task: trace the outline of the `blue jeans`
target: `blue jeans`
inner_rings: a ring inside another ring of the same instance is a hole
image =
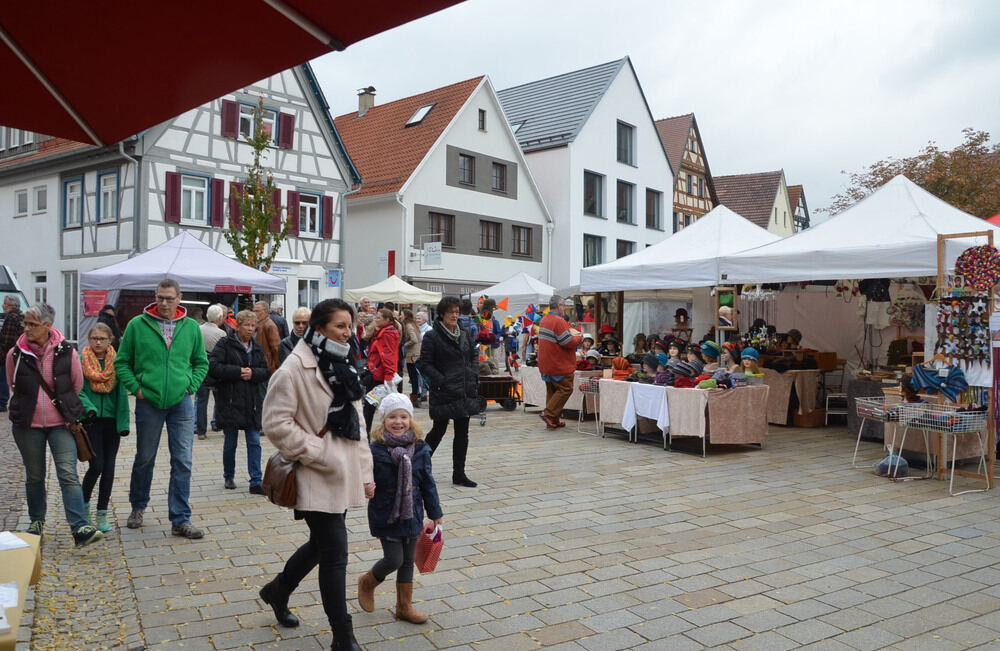
[[[144,510],[148,505],[156,457],[164,424],[167,428],[170,459],[170,476],[168,490],[168,506],[169,518],[172,524],[179,525],[190,521],[191,510],[189,501],[194,432],[193,428],[194,412],[191,398],[187,393],[180,402],[167,409],[158,409],[144,399],[137,399],[135,413],[137,450],[132,470],[129,499],[133,509]]]
[[[244,429],[247,446],[247,467],[250,479],[250,486],[259,486],[262,482],[260,431],[252,429]],[[225,479],[233,479],[235,472],[235,458],[239,435],[239,429],[234,426],[224,426],[223,467]]]
[[[207,416],[207,407],[209,396],[212,392],[211,388],[203,383],[196,393],[195,400],[196,415],[195,434],[203,434],[207,432],[208,419]],[[216,421],[216,415],[217,405],[213,403],[213,413],[211,423],[214,428]]]
[[[28,510],[30,521],[45,520],[47,507],[46,476],[46,441],[50,449],[61,490],[67,522],[73,531],[87,523],[82,490],[77,471],[77,447],[74,437],[66,426],[46,428],[31,428],[13,424],[12,429],[15,442],[21,454],[25,469],[25,485]]]

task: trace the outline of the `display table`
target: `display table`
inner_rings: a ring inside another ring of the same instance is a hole
[[[530,405],[544,408],[546,403],[546,387],[537,366],[522,366],[520,370],[520,379],[522,383],[522,389],[523,403],[525,408]],[[580,410],[583,405],[585,394],[579,390],[579,386],[585,379],[602,375],[603,371],[574,371],[573,392],[565,405],[564,409],[576,411]],[[596,396],[587,396],[587,402],[588,411],[592,413],[597,410]]]
[[[703,456],[707,442],[719,444],[764,444],[767,431],[767,410],[770,387],[764,385],[743,387],[732,389],[692,389],[667,387],[667,395],[670,423],[668,446],[674,437],[697,437],[703,439]]]
[[[883,397],[883,384],[879,381],[851,379],[846,382],[847,411],[847,423],[848,433],[853,439],[857,439],[862,420],[858,415],[856,402],[856,398],[867,397]],[[861,439],[880,442],[884,440],[884,424],[878,420],[866,419]]]
[[[764,374],[763,383],[770,387],[767,409],[767,423],[787,425],[793,388],[798,399],[798,414],[803,415],[811,413],[816,407],[816,395],[820,371],[815,369],[805,370],[791,370],[781,373],[772,369],[764,368],[760,370]]]
[[[627,430],[632,431],[636,425],[638,416],[643,416],[655,421],[665,439],[667,429],[670,425],[666,393],[667,387],[637,382],[622,382],[629,386],[621,424]]]
[[[625,418],[626,407],[629,403],[630,386],[635,383],[602,378],[599,382],[599,428],[603,435],[605,424],[621,425]],[[629,437],[631,441],[631,431]]]
[[[5,616],[11,628],[10,632],[0,635],[0,651],[13,651],[16,645],[18,631],[29,586],[37,584],[40,577],[41,562],[40,551],[40,536],[24,533],[15,533],[16,536],[27,542],[29,547],[0,551],[0,584],[16,583],[18,590],[18,606],[5,609]]]

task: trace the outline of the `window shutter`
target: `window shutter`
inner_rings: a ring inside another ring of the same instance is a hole
[[[272,220],[271,227],[271,231],[277,233],[281,231],[281,189],[274,189],[272,196],[272,204],[275,210],[275,216]]]
[[[333,212],[333,197],[329,196],[324,196],[322,202],[322,209],[320,217],[321,223],[321,234],[323,238],[332,239],[333,235],[333,223],[334,219]]]
[[[176,172],[167,172],[165,184],[165,211],[164,218],[166,222],[180,223],[181,219],[180,208],[181,200],[181,174]]]
[[[294,139],[295,117],[294,113],[279,113],[278,120],[278,148],[289,149],[293,148]]]
[[[232,100],[222,100],[221,127],[221,137],[238,138],[239,134],[239,114],[237,102]]]
[[[224,202],[225,182],[221,179],[212,178],[211,181],[210,219],[211,227],[222,227],[224,223]]]
[[[300,193],[296,191],[288,191],[287,196],[287,217],[290,225],[288,234],[295,236],[299,235],[299,201]]]
[[[229,203],[230,229],[238,230],[242,228],[242,213],[238,198],[243,194],[244,183],[232,182],[230,186]]]

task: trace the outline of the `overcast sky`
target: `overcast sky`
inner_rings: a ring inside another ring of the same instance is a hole
[[[487,73],[496,90],[630,56],[655,119],[695,112],[713,174],[720,175],[784,169],[789,184],[803,184],[811,212],[826,206],[847,181],[841,170],[856,171],[884,157],[914,155],[929,139],[948,149],[959,143],[964,126],[990,131],[994,142],[1000,138],[1000,5],[996,0],[906,1],[775,1],[727,0],[698,2],[615,0],[470,0],[312,62],[335,116],[357,109],[356,89],[373,84],[379,104]]]

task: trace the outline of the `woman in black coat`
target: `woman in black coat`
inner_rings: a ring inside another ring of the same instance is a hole
[[[459,298],[447,296],[442,298],[437,307],[438,315],[431,330],[426,333],[421,344],[420,368],[429,385],[429,410],[433,426],[426,439],[432,453],[436,450],[447,429],[449,419],[454,422],[453,467],[453,484],[474,488],[477,484],[465,475],[465,464],[468,447],[468,434],[470,417],[478,413],[478,351],[468,332],[458,325],[461,304]]]
[[[250,480],[249,492],[263,495],[260,439],[262,407],[268,381],[271,375],[263,350],[253,337],[256,327],[256,315],[247,309],[236,315],[237,327],[235,332],[219,340],[209,358],[209,374],[215,381],[217,412],[216,421],[224,433],[223,464],[225,488],[235,489],[235,458],[239,428],[245,431],[247,447],[247,463]]]

